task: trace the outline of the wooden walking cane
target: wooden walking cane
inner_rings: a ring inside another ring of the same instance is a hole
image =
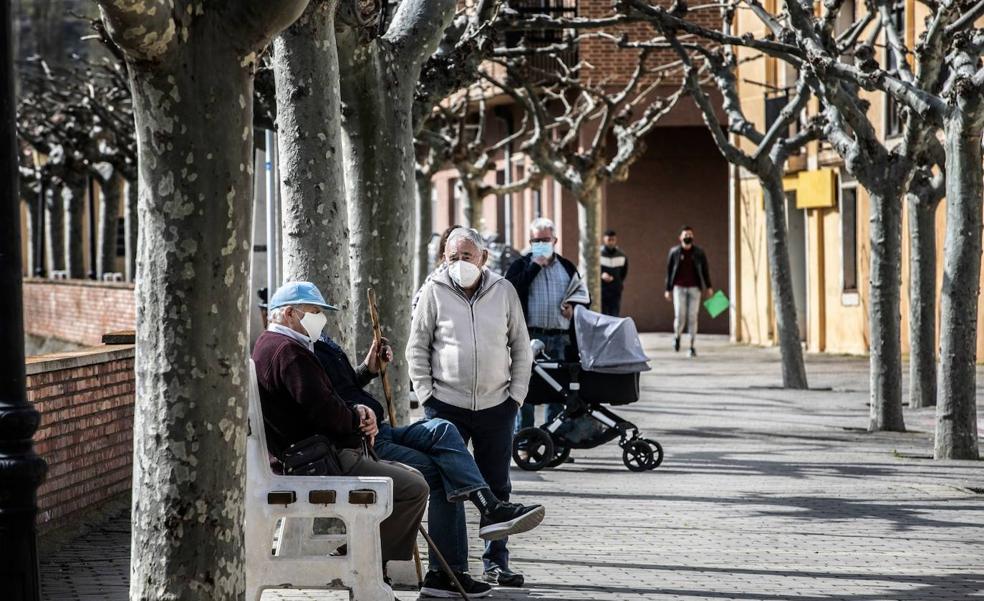
[[[461,596],[466,601],[470,601],[470,599],[443,556],[423,527],[418,525],[418,529],[436,555],[439,563],[450,578]],[[392,427],[397,426],[392,399],[392,390],[386,372],[387,362],[379,356],[379,363],[380,373],[389,421]],[[382,337],[374,289],[370,288],[366,290],[373,331],[373,339],[378,349],[381,349],[381,341]],[[418,546],[415,542],[413,552],[418,581],[423,583],[422,565]]]

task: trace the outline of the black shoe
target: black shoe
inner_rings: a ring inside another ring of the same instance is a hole
[[[673,347],[675,352],[679,352],[680,348],[680,339],[679,337],[675,337]]]
[[[442,571],[429,571],[425,577],[423,585],[420,590],[420,597],[449,598],[460,598],[460,594],[448,575]],[[476,581],[471,578],[469,574],[461,572],[454,572],[467,596],[475,598],[488,596],[491,592],[491,585]]]
[[[697,353],[694,347],[691,347],[689,351],[689,357],[693,357],[691,358],[697,357]]]
[[[511,571],[497,566],[493,566],[484,572],[484,581],[504,587],[523,587],[525,580],[523,575]]]
[[[528,531],[539,525],[545,516],[545,508],[541,505],[524,506],[519,504],[500,502],[483,515],[481,520],[480,537],[488,541],[493,540],[499,540],[512,534],[516,534]]]

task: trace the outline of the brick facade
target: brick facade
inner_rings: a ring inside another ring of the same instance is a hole
[[[34,438],[36,452],[48,462],[48,474],[38,493],[38,529],[43,533],[70,525],[76,518],[128,492],[131,488],[132,462],[133,414],[135,393],[134,350],[130,345],[92,349],[27,359],[27,397],[41,413],[41,426]]]
[[[26,278],[23,285],[25,333],[47,338],[51,337],[88,346],[100,345],[102,334],[113,331],[135,329],[135,301],[133,284],[89,281],[85,280],[54,280]]]

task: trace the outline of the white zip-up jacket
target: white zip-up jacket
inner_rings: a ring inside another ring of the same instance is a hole
[[[410,376],[419,401],[425,402],[432,397],[451,405],[476,411],[494,407],[511,398],[521,405],[528,391],[533,359],[522,306],[514,287],[505,278],[483,268],[481,285],[470,300],[451,280],[447,270],[437,272],[421,289],[418,302],[413,312],[411,330],[406,352]]]

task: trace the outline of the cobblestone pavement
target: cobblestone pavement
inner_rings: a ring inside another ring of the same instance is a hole
[[[667,459],[654,472],[630,473],[623,465],[616,443],[573,454],[577,462],[537,473],[513,470],[514,500],[545,503],[548,513],[541,528],[511,540],[512,568],[527,575],[527,588],[495,590],[492,599],[516,601],[608,600],[911,601],[984,599],[984,463],[931,461],[933,410],[906,410],[908,433],[867,434],[867,370],[864,358],[810,355],[808,363],[811,391],[781,391],[776,350],[731,346],[722,338],[702,337],[696,360],[672,352],[666,335],[644,335],[655,369],[642,377],[642,401],[614,409],[664,445]],[[42,575],[48,600],[124,600],[129,523],[122,516],[43,560]],[[267,592],[265,601],[290,601],[348,598],[321,591]],[[481,547],[476,537],[472,547],[473,574],[479,572]],[[477,514],[469,508],[470,532],[476,532]],[[417,599],[416,593],[399,592],[399,600]]]

